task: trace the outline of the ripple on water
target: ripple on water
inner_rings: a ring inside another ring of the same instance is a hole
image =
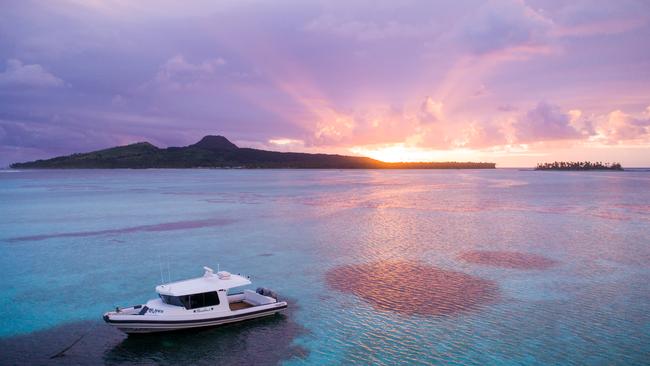
[[[461,253],[458,257],[461,260],[469,263],[486,265],[505,268],[528,270],[540,270],[547,269],[557,264],[557,261],[545,257],[540,255],[519,252],[507,251],[468,251]]]
[[[382,261],[370,263],[345,265],[333,268],[326,275],[326,280],[329,286],[337,290],[354,294],[368,302],[375,308],[410,315],[431,315],[436,316],[451,315],[474,310],[482,306],[493,302],[497,299],[499,291],[497,285],[492,281],[473,276],[460,272],[441,269],[417,262],[407,261]]]

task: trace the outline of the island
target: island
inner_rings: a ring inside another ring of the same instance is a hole
[[[204,137],[197,143],[182,147],[159,148],[148,142],[142,142],[85,153],[80,153],[43,160],[11,164],[11,168],[18,169],[102,169],[125,168],[139,169],[154,168],[284,168],[307,169],[495,169],[495,163],[479,162],[414,162],[394,163],[384,162],[366,157],[325,154],[318,154],[270,151],[250,148],[240,148],[224,137],[210,135]]]
[[[543,163],[537,164],[535,170],[548,170],[579,171],[602,170],[607,170],[622,171],[623,169],[620,163],[611,163],[613,164],[598,162],[556,162],[558,161],[550,163]]]

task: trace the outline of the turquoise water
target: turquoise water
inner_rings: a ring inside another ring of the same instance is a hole
[[[180,361],[202,363],[249,361],[292,364],[571,364],[646,364],[650,358],[650,172],[541,172],[500,169],[485,171],[184,170],[0,171],[0,334],[0,364],[43,363],[176,364]],[[100,322],[102,313],[119,305],[131,305],[155,297],[154,286],[161,281],[161,263],[165,278],[179,279],[201,275],[204,264],[251,276],[255,284],[273,288],[293,306],[285,316],[190,334],[172,334],[143,338],[127,337]],[[455,279],[433,283],[448,273],[462,274],[474,288],[491,284],[491,298],[466,309],[432,307],[392,311],[390,300],[429,299],[427,293],[455,293]],[[326,279],[344,269],[373,268],[347,289],[331,283]],[[391,273],[381,273],[386,263],[417,264],[413,272],[390,280],[390,288],[380,286]],[[528,255],[545,258],[549,266],[513,265],[508,260]],[[500,263],[494,256],[480,257],[486,250],[506,256]],[[465,261],[468,252],[479,253],[479,261]],[[62,357],[48,358],[74,343]],[[430,268],[435,276],[417,274]],[[388,303],[379,302],[385,292]]]

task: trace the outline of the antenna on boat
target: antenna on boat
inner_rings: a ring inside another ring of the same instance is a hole
[[[171,274],[170,267],[169,258],[168,256],[167,263],[168,271],[168,275],[169,283],[173,282],[171,280]]]
[[[159,264],[161,279],[161,284],[163,284],[165,283],[163,273],[163,271],[161,259],[161,255],[159,253]]]

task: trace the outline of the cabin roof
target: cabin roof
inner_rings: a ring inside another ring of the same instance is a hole
[[[226,289],[243,286],[251,284],[250,280],[240,275],[236,275],[223,271],[218,272],[216,275],[213,271],[205,266],[206,270],[203,276],[191,279],[185,280],[159,285],[156,288],[156,292],[160,294],[174,296],[180,296]]]

